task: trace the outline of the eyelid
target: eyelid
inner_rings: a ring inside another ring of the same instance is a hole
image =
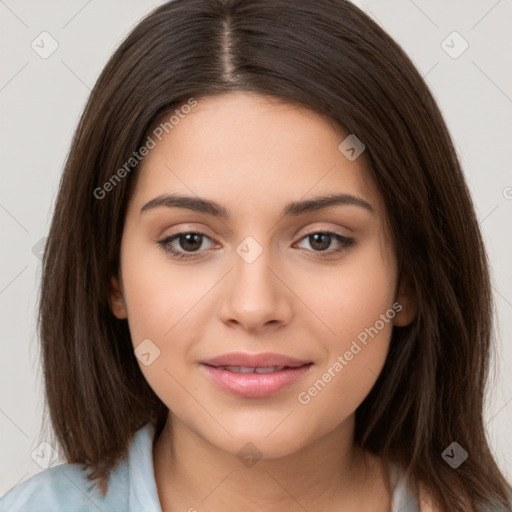
[[[191,224],[183,223],[178,225],[178,227],[172,226],[168,226],[162,230],[160,235],[158,235],[159,238],[171,236],[182,233],[187,233],[191,232],[205,234],[209,236],[207,232],[211,231],[207,226],[201,223],[195,223]],[[162,235],[169,230],[174,230],[170,235]]]
[[[344,237],[348,238],[348,235],[344,235],[340,230],[341,229],[346,231],[353,232],[350,228],[342,226],[332,227],[318,226],[318,223],[314,223],[312,227],[308,227],[306,231],[302,233],[302,230],[302,229],[297,232],[295,236],[299,236],[300,232],[302,234],[301,237],[311,234],[319,232],[325,232],[334,233]],[[308,224],[308,226],[310,225],[312,224]]]
[[[204,225],[202,225],[198,228],[185,224],[180,226],[170,234],[165,236],[162,234],[157,237],[159,240],[171,238],[182,233],[193,233],[202,235],[207,237],[216,243],[220,243],[216,237],[208,233],[208,228]],[[336,234],[344,238],[352,238],[348,235],[345,235],[341,232],[339,232],[340,227],[336,228],[314,225],[312,227],[300,235],[303,228],[298,229],[293,236],[294,239],[298,237],[301,239],[308,235],[320,232],[327,232],[332,234]],[[350,232],[354,232],[350,228],[344,226],[340,228]],[[165,232],[168,228],[162,231]]]

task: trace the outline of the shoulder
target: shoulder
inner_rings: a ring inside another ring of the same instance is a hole
[[[390,469],[390,477],[393,488],[392,501],[392,511],[409,512],[441,512],[441,510],[437,505],[427,487],[420,482],[413,481],[411,477],[406,474],[399,466],[393,465]]]
[[[391,499],[391,512],[424,512],[421,508],[418,493],[413,480],[405,470],[398,463],[383,459],[378,455],[365,450],[364,455],[368,478],[378,483],[375,487],[371,488],[368,494],[371,495],[376,507],[381,506],[383,499],[387,502]]]
[[[395,464],[391,464],[389,469],[390,473],[390,482],[392,489],[392,512],[441,512],[435,503],[430,493],[426,487],[419,482],[417,482],[399,466]]]
[[[73,463],[62,464],[46,469],[11,489],[0,500],[0,512],[84,512],[92,510],[106,512],[132,511],[161,512],[154,475],[152,455],[152,446],[155,430],[153,424],[148,423],[136,432],[127,453],[112,470],[109,476],[107,494],[103,496],[96,482],[87,478],[89,472],[83,464]]]
[[[0,512],[30,512],[57,511],[76,512],[95,510],[101,510],[105,512],[119,510],[119,507],[127,498],[126,464],[120,464],[112,473],[109,479],[108,493],[103,497],[93,481],[87,479],[87,472],[83,465],[67,463],[46,469],[14,487],[0,498]]]

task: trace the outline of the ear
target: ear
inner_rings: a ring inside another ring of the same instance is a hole
[[[397,312],[392,323],[396,326],[402,327],[408,325],[416,318],[418,310],[418,305],[417,298],[411,285],[410,281],[406,276],[402,276],[395,301],[402,307],[400,309],[396,309]]]
[[[110,301],[110,307],[114,315],[119,319],[127,319],[127,312],[126,305],[124,299],[122,290],[117,277],[113,276],[111,278]]]

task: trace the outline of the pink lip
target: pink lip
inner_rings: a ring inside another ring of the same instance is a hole
[[[216,384],[222,389],[236,396],[247,398],[260,398],[272,395],[299,380],[312,366],[311,362],[303,361],[283,355],[270,353],[257,354],[231,353],[207,360],[202,362],[201,366],[212,380]],[[238,366],[254,368],[265,368],[275,366],[287,366],[283,370],[267,373],[238,373],[223,369],[218,366]]]

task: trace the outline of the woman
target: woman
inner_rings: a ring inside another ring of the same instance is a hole
[[[44,471],[15,488],[0,501],[0,510],[82,509],[125,510],[510,510],[510,490],[488,447],[482,413],[491,331],[491,295],[486,257],[472,203],[446,125],[424,81],[400,47],[363,12],[345,0],[293,1],[177,0],[159,7],[135,28],[109,60],[94,89],[78,126],[65,169],[44,257],[40,321],[46,392],[52,427],[69,463]]]

